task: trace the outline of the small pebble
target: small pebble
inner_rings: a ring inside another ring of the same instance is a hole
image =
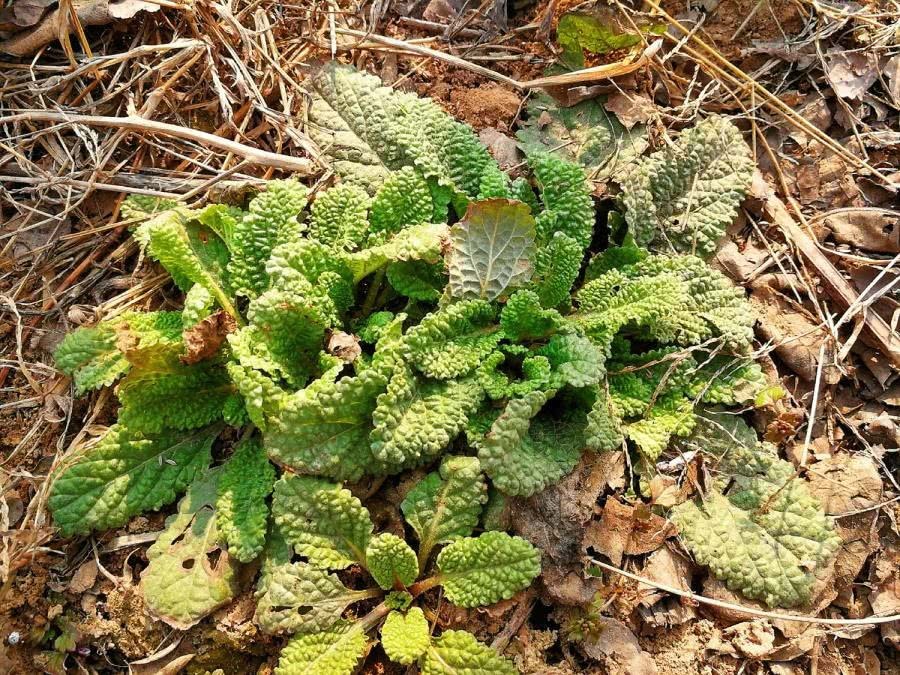
[[[17,631],[13,631],[8,635],[7,639],[7,643],[12,646],[18,645],[21,640],[21,634]]]

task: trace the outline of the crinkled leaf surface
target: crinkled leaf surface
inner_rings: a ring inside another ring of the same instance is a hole
[[[478,459],[473,457],[449,456],[443,459],[439,471],[433,472],[417,483],[401,503],[401,509],[406,520],[419,536],[419,557],[423,567],[430,551],[438,544],[448,543],[471,534],[478,523],[482,508],[487,500],[487,488]]]
[[[424,317],[419,324],[411,328],[406,337],[410,360],[420,371],[429,377],[437,379],[449,379],[467,375],[476,369],[487,355],[495,349],[503,335],[494,322],[496,312],[489,302],[479,299],[472,299],[451,303]]]
[[[326,630],[315,632],[298,634],[289,641],[281,654],[278,665],[275,670],[275,675],[350,675],[365,652],[367,644],[367,637],[359,624],[341,620]]]
[[[350,491],[338,485],[316,478],[286,474],[275,485],[272,515],[287,541],[292,544],[298,553],[306,557],[312,565],[325,569],[342,569],[356,562],[365,564],[366,558],[365,552],[372,534],[373,526],[368,511]]]
[[[511,662],[489,647],[477,641],[473,635],[465,631],[448,630],[434,640],[425,655],[420,668],[422,675],[516,675],[517,671]]]
[[[378,403],[373,415],[374,428],[371,434],[372,451],[376,458],[386,466],[400,468],[422,464],[436,456],[449,445],[464,428],[469,415],[477,409],[483,397],[480,386],[472,379],[425,382],[409,368],[402,368],[394,374],[385,392],[378,397]]]
[[[224,466],[219,483],[219,492],[216,503],[217,525],[231,555],[242,562],[249,562],[258,556],[264,546],[269,509],[266,500],[272,489],[275,478],[274,468],[270,463],[259,439],[250,438],[241,442]]]
[[[378,78],[345,66],[332,63],[320,69],[312,78],[308,133],[345,181],[361,186],[373,195],[394,169],[413,165],[428,178],[473,197],[477,194],[481,175],[489,166],[496,166],[486,149],[468,126],[455,121],[432,101],[385,87]]]
[[[628,173],[622,185],[627,222],[637,243],[643,246],[650,244],[665,251],[673,250],[707,257],[714,251],[718,241],[736,217],[738,207],[750,186],[755,165],[748,147],[737,127],[723,118],[713,115],[686,131],[674,143],[644,159],[636,169]]]
[[[382,645],[389,659],[402,665],[410,665],[422,656],[432,643],[428,623],[421,608],[413,606],[405,614],[398,611],[393,611],[389,613],[381,629],[381,639]]]
[[[238,591],[238,563],[219,547],[214,506],[221,469],[213,469],[195,481],[179,504],[178,512],[166,520],[166,529],[147,551],[148,565],[141,575],[140,586],[148,606],[154,614],[171,626],[184,630],[194,625],[214,610],[230,601]]]
[[[65,536],[120,526],[139,513],[155,510],[173,501],[211,462],[211,447],[221,428],[216,426],[185,432],[168,430],[159,434],[145,434],[131,431],[119,425],[112,426],[101,441],[60,474],[51,487],[49,505],[55,522]]]
[[[302,562],[296,562],[275,566],[268,574],[265,585],[259,593],[255,619],[262,630],[269,634],[306,632],[326,630],[339,621],[344,610],[351,604],[371,596],[368,591],[356,591],[346,588],[336,575]]]
[[[372,538],[369,542],[366,552],[366,567],[379,586],[387,591],[399,586],[401,588],[411,585],[415,580],[419,572],[416,554],[404,540],[390,533],[382,533]]]
[[[527,587],[540,572],[540,552],[526,540],[497,531],[489,531],[476,538],[466,537],[453,542],[441,551],[436,560],[439,579],[449,600],[462,607],[476,607],[489,605],[512,596]]]
[[[549,396],[544,391],[534,391],[518,399],[512,399],[484,437],[478,444],[478,456],[482,466],[497,488],[509,495],[529,496],[539,491],[572,470],[579,460],[584,444],[584,419],[582,415],[570,420],[563,416],[539,414]]]
[[[719,463],[720,485],[729,485],[725,495],[715,492],[708,494],[701,503],[687,502],[674,508],[669,515],[676,524],[686,545],[698,562],[707,566],[732,589],[772,606],[790,607],[800,605],[809,599],[815,571],[828,560],[841,543],[818,501],[809,493],[804,480],[796,476],[792,464],[778,458],[773,449],[761,443],[751,447],[733,444]]]
[[[502,199],[491,199],[471,203],[464,218],[450,229],[452,245],[449,261],[449,285],[452,295],[457,298],[479,298],[487,300],[494,300],[509,289],[515,288],[527,282],[531,277],[534,252],[535,222],[526,203]]]
[[[118,345],[124,333],[130,343],[136,341],[145,349],[157,345],[175,346],[181,342],[182,322],[177,312],[129,312],[91,327],[80,328],[66,335],[53,354],[58,368],[74,379],[77,394],[112,384],[129,370],[130,363]]]

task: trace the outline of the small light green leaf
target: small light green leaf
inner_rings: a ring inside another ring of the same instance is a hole
[[[275,478],[275,472],[258,438],[250,438],[240,443],[224,466],[219,483],[219,494],[216,502],[217,525],[230,553],[241,562],[249,562],[258,556],[264,546],[269,509],[266,500],[272,489]]]
[[[283,650],[274,675],[351,675],[354,671],[358,661],[364,655],[367,644],[366,635],[359,623],[352,623],[348,621],[339,621],[327,630],[313,633],[302,633],[293,637]]]
[[[49,505],[56,524],[65,536],[120,526],[139,513],[155,510],[173,501],[210,463],[212,444],[222,427],[216,426],[185,432],[168,430],[158,434],[141,434],[115,424],[96,446],[88,451],[55,479],[50,492]]]
[[[526,204],[506,199],[491,199],[470,204],[464,218],[451,228],[452,249],[449,260],[449,288],[454,297],[494,300],[506,291],[526,283],[531,277],[534,252],[535,222]]]
[[[565,385],[576,387],[585,387],[597,384],[605,374],[605,360],[603,355],[591,341],[581,335],[570,333],[559,335],[554,335],[545,346],[538,350],[537,354],[548,359],[552,368],[551,385],[555,388],[560,388]]]
[[[465,631],[448,630],[435,639],[427,651],[421,665],[421,675],[516,675],[517,670],[511,662],[489,647],[477,641],[473,635]]]
[[[443,549],[437,558],[436,565],[439,572],[437,577],[450,601],[460,606],[469,608],[489,605],[511,597],[516,593],[528,587],[533,579],[540,574],[540,552],[526,540],[497,531],[489,531],[476,538],[467,537],[457,540]]]
[[[379,586],[387,591],[397,587],[405,587],[410,585],[416,580],[419,570],[415,553],[404,540],[390,533],[383,533],[371,538],[366,553],[366,567]]]
[[[381,642],[387,656],[393,661],[402,665],[410,665],[422,656],[431,644],[429,625],[421,608],[413,607],[406,614],[396,611],[390,612],[381,629]]]
[[[312,565],[325,569],[342,569],[356,562],[365,564],[366,558],[365,552],[373,531],[373,525],[368,512],[351,492],[338,485],[316,478],[287,474],[275,483],[272,516],[288,542],[292,544],[300,555],[307,557]]]
[[[406,520],[419,536],[419,560],[423,568],[434,545],[451,542],[471,534],[478,522],[482,507],[487,500],[487,489],[478,458],[471,457],[449,456],[443,459],[439,471],[430,473],[412,488],[400,506]]]
[[[256,622],[264,632],[271,634],[305,632],[326,630],[339,621],[344,610],[351,604],[373,596],[371,591],[354,591],[346,588],[336,575],[301,562],[278,565],[268,573],[265,586],[259,594],[255,617]]]
[[[181,630],[186,630],[216,609],[230,601],[237,593],[239,564],[217,546],[218,538],[214,508],[220,469],[213,469],[195,481],[179,504],[178,512],[166,520],[166,530],[147,551],[148,565],[141,575],[140,586],[150,610],[166,623]]]

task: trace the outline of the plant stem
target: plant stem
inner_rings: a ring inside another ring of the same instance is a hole
[[[368,290],[361,312],[361,316],[366,317],[369,315],[374,307],[385,276],[385,268],[383,267],[376,271]]]
[[[443,577],[440,575],[435,575],[414,584],[408,588],[408,592],[415,597],[431,589],[440,585],[443,581]]]

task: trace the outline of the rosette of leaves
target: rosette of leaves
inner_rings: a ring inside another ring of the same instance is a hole
[[[505,674],[517,672],[511,663],[465,631],[447,630],[435,636],[420,605],[427,591],[441,586],[446,600],[465,608],[483,607],[508,598],[528,586],[540,571],[539,553],[528,541],[495,530],[472,536],[488,492],[476,458],[451,456],[444,459],[439,471],[428,475],[411,490],[400,508],[419,541],[418,555],[404,538],[391,533],[376,533],[368,511],[350,491],[326,480],[301,476],[285,476],[276,483],[272,514],[279,538],[263,558],[263,573],[258,587],[256,621],[267,633],[291,635],[275,672],[281,675],[341,675],[351,673],[378,634],[387,657],[401,665],[417,664],[423,673],[470,672]],[[355,565],[366,571],[374,585],[363,589],[349,589],[335,572]],[[347,608],[357,603],[368,603],[367,612],[359,618],[347,618]],[[432,551],[444,544],[431,565]]]
[[[583,169],[559,157],[542,153],[529,155],[527,177],[512,180],[494,164],[471,130],[440,112],[434,104],[383,88],[374,78],[343,67],[328,67],[312,83],[311,121],[338,134],[340,143],[317,139],[344,180],[310,198],[307,188],[293,180],[272,181],[244,207],[129,203],[129,218],[141,221],[134,234],[148,256],[162,264],[185,295],[183,311],[129,312],[68,334],[56,353],[58,365],[81,392],[112,385],[120,404],[117,423],[93,446],[66,459],[54,479],[49,501],[54,520],[66,536],[122,526],[134,515],[168,506],[187,490],[184,515],[172,526],[202,538],[180,548],[180,556],[208,547],[223,547],[216,567],[201,567],[218,590],[176,615],[156,600],[157,613],[182,626],[196,620],[229,597],[233,567],[256,559],[267,546],[268,496],[280,471],[338,481],[386,475],[435,462],[451,449],[473,455],[498,490],[509,495],[532,495],[572,470],[582,453],[626,446],[650,460],[694,427],[696,405],[749,403],[764,384],[758,367],[749,360],[752,315],[740,291],[697,257],[654,255],[630,242],[598,253],[593,250],[595,212]],[[191,496],[191,486],[206,478],[217,442],[243,437],[216,475],[214,499],[208,488]],[[351,348],[335,349],[332,337],[353,335]],[[170,541],[185,542],[177,530]]]

